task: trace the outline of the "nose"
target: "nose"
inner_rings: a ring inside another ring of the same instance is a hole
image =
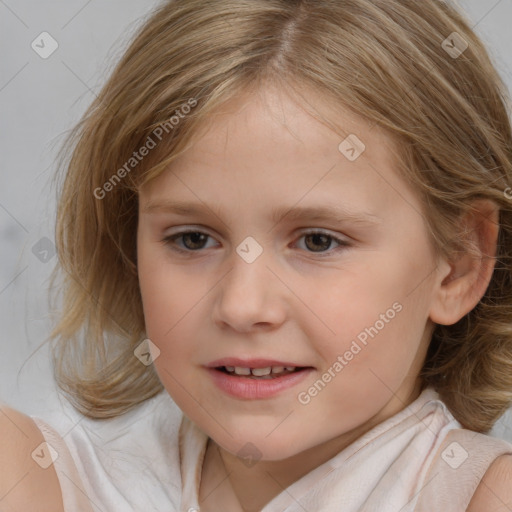
[[[213,316],[214,322],[222,328],[230,327],[239,332],[249,332],[255,329],[270,329],[278,327],[286,320],[287,304],[286,294],[288,289],[278,278],[274,269],[271,270],[267,264],[269,259],[265,257],[265,252],[250,264],[233,251],[233,255],[230,259],[231,268],[223,278],[217,287]]]

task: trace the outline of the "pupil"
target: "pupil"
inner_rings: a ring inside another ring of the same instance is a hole
[[[306,242],[309,238],[309,240],[313,240],[318,241],[318,239],[323,239],[326,243],[327,244],[323,244],[323,249],[328,249],[330,243],[329,239],[331,238],[327,235],[321,234],[311,234],[306,236]],[[313,248],[314,252],[319,252],[321,251],[317,251]],[[318,244],[313,244],[318,246]],[[307,244],[310,248],[309,244]],[[321,242],[320,245],[322,245]],[[319,248],[322,249],[322,247]]]

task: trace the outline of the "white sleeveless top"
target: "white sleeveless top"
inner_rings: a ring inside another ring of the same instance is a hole
[[[496,438],[463,429],[433,389],[428,388],[408,407],[376,426],[326,462],[301,478],[283,491],[264,507],[261,512],[332,512],[342,510],[346,512],[464,512],[481,479],[493,461],[502,454],[512,454],[512,445]],[[167,393],[163,391],[123,416],[107,420],[92,420],[81,415],[69,406],[67,426],[54,421],[54,428],[41,418],[33,417],[45,438],[58,454],[54,464],[62,490],[65,512],[200,512],[198,497],[202,465],[208,438],[193,422],[186,418]]]

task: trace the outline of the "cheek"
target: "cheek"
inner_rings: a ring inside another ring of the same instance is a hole
[[[139,284],[142,298],[147,330],[162,335],[161,329],[169,330],[175,317],[180,314],[184,314],[184,309],[188,301],[187,296],[192,287],[184,286],[182,273],[170,265],[164,248],[161,243],[150,239],[148,234],[143,231],[139,236],[137,250]]]
[[[194,341],[184,328],[187,324],[187,313],[191,309],[196,298],[191,297],[187,287],[182,286],[179,280],[179,275],[173,275],[169,267],[165,269],[154,259],[144,257],[140,260],[139,269],[139,277],[147,336],[158,348],[160,352],[158,357],[153,362],[155,369],[163,386],[179,407],[186,408],[190,400],[189,393],[197,394],[187,383],[186,387],[189,392],[184,392],[184,384],[187,380],[190,372],[190,363],[193,359],[196,352]]]
[[[337,382],[354,390],[362,384],[370,386],[384,386],[379,377],[390,384],[397,382],[406,375],[419,349],[428,316],[428,300],[430,291],[428,280],[424,279],[428,265],[425,256],[403,254],[379,254],[375,261],[362,262],[356,271],[340,273],[340,279],[322,294],[316,295],[315,309],[324,323],[320,331],[308,333],[311,339],[317,339],[317,347],[327,368],[332,367],[341,355],[343,369],[336,374],[345,376]]]
[[[341,271],[336,279],[330,280],[329,286],[323,289],[322,293],[316,293],[311,303],[311,308],[316,312],[325,325],[319,327],[319,322],[315,323],[316,335],[310,333],[314,340],[321,332],[321,343],[327,347],[336,348],[338,352],[348,350],[352,340],[358,339],[363,343],[369,336],[366,330],[377,324],[376,328],[379,332],[387,330],[390,324],[395,323],[400,316],[399,310],[403,301],[402,282],[408,279],[402,272],[388,267],[386,271],[380,270],[384,267],[374,264],[360,265],[352,271]]]
[[[139,284],[141,293],[147,336],[158,346],[161,351],[165,351],[168,344],[166,341],[171,338],[178,318],[184,315],[187,302],[187,287],[182,286],[179,281],[180,277],[162,258],[160,247],[147,243],[142,238],[138,246],[138,266]]]
[[[209,286],[200,275],[191,275],[178,266],[170,264],[163,250],[155,244],[141,244],[138,249],[139,284],[141,292],[147,337],[160,349],[160,355],[154,362],[155,368],[164,385],[169,392],[179,387],[178,382],[186,380],[186,372],[190,370],[190,364],[195,364],[201,354],[197,332],[197,323],[193,320],[201,311]]]
[[[141,288],[144,314],[147,336],[157,345],[161,352],[161,360],[177,361],[185,346],[192,348],[193,344],[188,342],[190,337],[184,330],[187,315],[193,307],[196,298],[185,291],[181,292],[182,287],[177,286],[176,280],[162,279],[156,273],[146,278]]]

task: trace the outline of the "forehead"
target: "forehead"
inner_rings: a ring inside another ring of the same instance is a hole
[[[307,96],[308,104],[301,103],[281,90],[270,88],[245,94],[224,104],[198,129],[192,146],[174,160],[167,170],[143,187],[141,207],[172,199],[188,199],[199,202],[229,203],[240,208],[243,202],[247,208],[259,205],[267,210],[270,205],[285,205],[318,206],[318,203],[336,202],[348,208],[361,210],[360,206],[364,204],[367,210],[383,213],[399,201],[411,209],[414,195],[397,173],[398,157],[394,140],[381,129],[346,109],[312,93]],[[311,109],[320,117],[335,123],[335,127],[327,126],[310,114]]]

